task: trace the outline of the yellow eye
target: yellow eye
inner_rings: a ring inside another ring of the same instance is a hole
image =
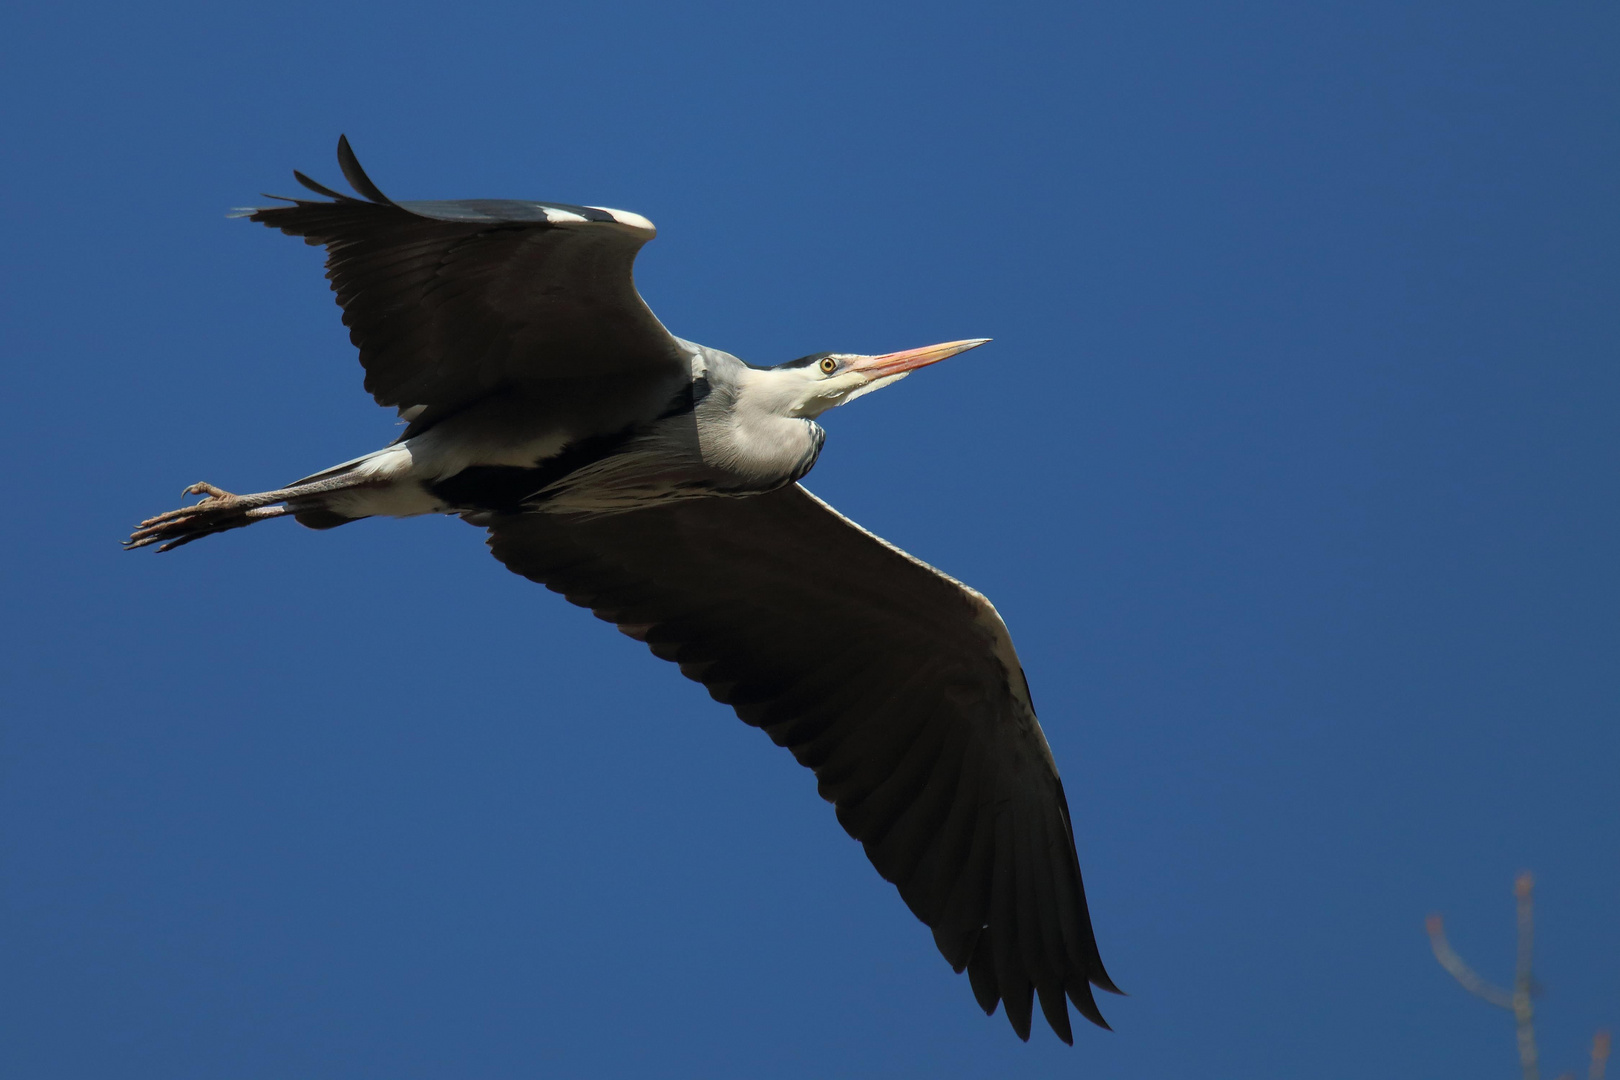
[[[822,359],[819,363],[819,368],[824,374],[831,375],[837,370],[838,364],[836,360],[830,357]]]

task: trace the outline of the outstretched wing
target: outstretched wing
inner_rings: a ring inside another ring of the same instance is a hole
[[[381,405],[397,407],[413,420],[424,410],[441,416],[498,389],[531,390],[541,396],[585,379],[626,385],[686,379],[690,370],[682,348],[650,311],[633,286],[632,265],[639,248],[656,234],[651,222],[631,212],[549,203],[497,200],[395,202],[384,195],[362,170],[345,137],[339,137],[338,162],[360,199],[331,190],[295,171],[298,182],[331,200],[282,199],[292,205],[241,211],[244,216],[327,249],[327,274],[366,372],[365,387]]]
[[[508,568],[562,594],[645,643],[815,771],[821,795],[835,804],[839,821],[925,924],[954,970],[967,969],[976,998],[988,1014],[1000,999],[1019,1037],[1028,1039],[1034,992],[1056,1034],[1072,1042],[1065,995],[1083,1015],[1104,1027],[1088,983],[1116,993],[1095,947],[1064,792],[1005,625],[986,598],[862,529],[796,484],[756,497],[699,499],[606,516],[539,514],[489,517],[490,548]]]

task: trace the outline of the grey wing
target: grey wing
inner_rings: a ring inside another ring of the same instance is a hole
[[[244,216],[327,249],[327,274],[366,372],[365,386],[378,402],[415,418],[422,412],[442,416],[497,390],[568,394],[592,379],[634,388],[639,382],[676,384],[690,375],[685,350],[650,311],[635,289],[631,268],[639,248],[656,234],[650,221],[629,212],[547,203],[495,200],[396,202],[387,198],[361,169],[345,138],[339,138],[339,165],[361,199],[334,191],[295,172],[300,183],[331,200],[283,199],[292,205],[242,211]]]
[[[519,515],[488,518],[492,553],[510,569],[562,594],[650,647],[813,770],[822,796],[835,804],[839,821],[925,925],[956,972],[967,969],[975,996],[988,1014],[1003,1000],[1016,1033],[1028,1039],[1034,993],[1055,1033],[1072,1042],[1065,995],[1083,1015],[1105,1028],[1089,984],[1117,993],[1100,960],[1091,928],[1065,795],[1005,626],[987,599],[862,529],[797,485],[749,498],[709,498],[607,516]]]

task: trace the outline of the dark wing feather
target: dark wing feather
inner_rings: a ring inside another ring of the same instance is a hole
[[[1035,993],[1055,1033],[1071,1041],[1065,995],[1086,1018],[1104,1026],[1088,986],[1115,990],[1098,956],[1081,883],[1066,799],[1004,624],[986,598],[877,538],[795,485],[756,497],[693,500],[609,516],[525,515],[488,518],[491,550],[503,564],[590,609],[680,668],[815,771],[821,794],[836,804],[838,819],[926,925],[955,971],[969,970],[975,996],[988,1013],[1002,1000],[1017,1033],[1027,1039]]]
[[[366,388],[382,406],[426,406],[426,424],[498,389],[546,395],[593,378],[672,385],[690,376],[685,352],[646,306],[634,287],[632,265],[638,250],[655,232],[640,215],[588,207],[507,200],[394,202],[362,170],[346,140],[340,138],[338,159],[346,178],[363,199],[341,194],[295,172],[300,184],[332,200],[286,199],[291,205],[245,211],[246,217],[326,248],[328,276],[366,372]]]

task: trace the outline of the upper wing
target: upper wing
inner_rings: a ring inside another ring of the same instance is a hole
[[[1034,988],[1056,1034],[1072,1042],[1065,993],[1083,1015],[1105,1027],[1087,983],[1116,992],[1098,955],[1088,915],[1064,792],[1005,626],[986,598],[865,531],[798,485],[754,497],[697,499],[610,516],[540,514],[490,517],[490,547],[508,568],[545,585],[644,642],[814,770],[822,796],[835,803],[839,820],[933,934],[940,950],[957,971],[967,968],[975,995],[988,1014],[1000,998],[1019,1037],[1028,1038]]]
[[[339,139],[338,154],[343,173],[363,199],[337,193],[294,171],[301,184],[333,200],[284,199],[293,205],[243,211],[244,216],[328,249],[327,273],[366,372],[365,387],[379,403],[408,411],[420,406],[439,416],[501,387],[533,386],[542,393],[557,380],[645,377],[649,381],[687,377],[689,367],[682,348],[646,306],[633,285],[632,264],[639,248],[656,233],[645,217],[624,211],[546,203],[496,200],[393,202],[363,172],[344,137]]]

